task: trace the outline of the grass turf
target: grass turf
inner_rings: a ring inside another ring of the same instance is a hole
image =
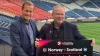
[[[78,23],[77,26],[81,34],[85,36],[85,37],[89,39],[90,38],[95,38],[95,40],[97,45],[100,45],[100,23]]]

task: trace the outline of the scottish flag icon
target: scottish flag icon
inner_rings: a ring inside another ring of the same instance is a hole
[[[87,50],[87,48],[83,48],[83,51],[86,52]]]

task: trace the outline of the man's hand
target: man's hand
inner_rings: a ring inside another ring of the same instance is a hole
[[[35,47],[38,47],[39,45],[39,41],[43,39],[39,38],[36,38],[35,43]]]
[[[89,39],[92,40],[91,45],[92,46],[96,45],[95,44],[95,39],[93,38]]]

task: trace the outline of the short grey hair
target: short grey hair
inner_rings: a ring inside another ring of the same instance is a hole
[[[56,5],[51,9],[53,10],[52,13],[53,13],[55,8],[63,8],[65,11],[65,7],[62,5]]]
[[[66,8],[62,5],[55,5],[52,9],[61,7],[65,9]]]

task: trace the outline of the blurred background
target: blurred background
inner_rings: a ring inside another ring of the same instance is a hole
[[[81,33],[82,34],[89,39],[90,38],[95,38],[96,44],[93,48],[93,56],[100,56],[100,0],[29,0],[32,1],[35,5],[36,6],[34,12],[32,16],[33,20],[35,20],[37,24],[38,30],[40,30],[41,26],[47,22],[49,22],[53,21],[51,13],[52,13],[52,7],[58,4],[63,5],[66,9],[66,15],[64,20],[70,22],[75,23],[78,27],[78,28]],[[11,23],[12,22],[16,21],[19,16],[21,15],[21,8],[22,4],[26,1],[29,1],[27,0],[0,0],[0,56],[10,56],[11,49],[11,45],[12,45],[10,40],[10,36],[9,27]]]

